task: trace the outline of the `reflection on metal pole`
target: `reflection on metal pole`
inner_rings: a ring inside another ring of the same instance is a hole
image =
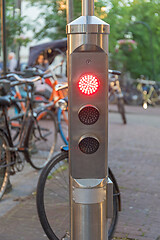
[[[73,0],[67,0],[66,12],[67,16],[67,24],[71,22],[73,19]]]
[[[93,16],[94,14],[94,0],[89,0],[91,1],[85,0],[83,0],[82,3],[82,16]]]
[[[6,46],[6,21],[5,10],[6,12],[5,0],[1,0],[1,34],[2,38],[3,54],[3,73],[5,76],[7,69],[7,61]]]

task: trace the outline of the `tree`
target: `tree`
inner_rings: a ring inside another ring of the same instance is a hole
[[[46,1],[40,0],[31,0],[31,4],[35,6],[40,7],[41,11],[40,15],[37,17],[36,22],[38,23],[41,18],[44,20],[44,25],[39,29],[35,28],[34,27],[33,32],[35,32],[35,38],[40,39],[38,40],[48,37],[51,39],[55,39],[62,38],[66,37],[66,1],[64,0],[50,0]],[[79,0],[74,0],[74,19],[80,16],[81,16],[81,1]],[[95,14],[99,16],[101,7],[103,6],[103,1],[99,1],[95,3],[96,7],[95,8]],[[105,14],[106,16],[106,13],[102,13]]]
[[[25,17],[21,17],[20,5],[19,7],[17,4],[18,4],[18,0],[16,5],[15,2],[16,1],[11,0],[6,0],[6,41],[7,51],[12,51],[17,52],[18,56],[19,56],[20,47],[23,45],[25,47],[30,40],[30,39],[25,37],[24,32],[29,28],[29,24],[25,23]],[[2,47],[1,44],[0,47]]]
[[[159,13],[160,7],[160,1],[158,0],[144,1],[146,0],[123,1],[113,0],[111,2],[107,0],[106,4],[111,3],[111,7],[105,20],[111,25],[110,44],[111,61],[110,62],[112,67],[121,66],[123,71],[122,63],[126,64],[125,70],[131,73],[132,77],[137,78],[142,74],[152,80],[152,70],[150,44],[150,35],[146,27],[142,24],[132,24],[136,21],[141,21],[147,23],[150,27],[152,32],[153,40],[154,63],[155,63],[156,80],[160,78],[160,71],[158,61],[155,59],[159,59],[160,49],[160,28],[159,30],[160,17]],[[115,47],[119,39],[124,39],[125,35],[128,31],[132,33],[133,38],[137,43],[137,49],[131,52],[126,56],[126,53],[122,50],[117,53],[115,51]]]
[[[39,19],[43,19],[44,23],[44,25],[39,28],[36,27],[36,25],[33,29],[35,39],[36,38],[39,40],[47,37],[51,39],[55,39],[62,38],[66,37],[65,31],[66,25],[66,4],[65,0],[50,0],[46,1],[40,0],[37,1],[31,0],[31,5],[33,5],[41,9],[41,13],[40,14],[37,18],[36,20],[37,24],[39,23]]]
[[[160,73],[159,62],[155,59],[159,59],[160,53],[160,5],[160,0],[132,0],[134,1],[126,0],[97,0],[95,3],[95,15],[96,15],[105,21],[110,24],[111,32],[109,36],[110,67],[118,69],[126,72],[126,71],[130,72],[133,78],[137,78],[142,74],[151,79],[152,77],[152,72],[150,44],[150,37],[147,28],[141,24],[133,24],[133,21],[142,21],[147,23],[151,29],[153,37],[153,45],[156,79],[160,79]],[[43,11],[37,19],[42,18],[44,19],[44,26],[39,29],[34,29],[36,38],[41,39],[48,36],[50,39],[54,39],[66,37],[65,28],[66,30],[66,4],[65,0],[50,0],[46,1],[40,0],[32,0],[32,4],[39,6]],[[115,50],[118,40],[125,38],[127,32],[131,32],[132,39],[137,43],[137,48],[127,53],[121,48],[118,53]],[[81,15],[81,0],[74,0],[74,16],[75,18]]]

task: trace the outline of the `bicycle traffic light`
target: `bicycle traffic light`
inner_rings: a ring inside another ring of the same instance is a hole
[[[109,25],[99,19],[93,15],[94,9],[94,0],[82,0],[82,16],[67,25],[68,48],[67,49],[68,90],[69,116],[69,153],[70,175],[70,180],[71,234],[71,240],[87,240],[108,239],[106,230],[107,222],[106,213],[108,201],[107,191],[108,173],[107,153],[108,143],[108,43]]]
[[[69,128],[70,150],[71,174],[73,178],[104,178],[107,174],[107,169],[104,165],[105,159],[107,159],[107,126],[108,126],[107,122],[108,116],[107,117],[108,85],[108,56],[101,48],[91,44],[87,44],[77,48],[70,56],[70,67],[69,71],[70,75],[69,90],[69,114],[70,124]]]

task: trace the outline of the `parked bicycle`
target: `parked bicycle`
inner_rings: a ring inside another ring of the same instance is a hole
[[[131,84],[126,84],[128,85],[124,87],[123,90],[124,100],[125,104],[135,106],[139,105],[138,106],[142,105],[143,100],[142,98],[142,94],[141,92],[137,90],[137,87],[135,83]]]
[[[42,172],[39,179],[37,187],[37,193],[36,198],[38,214],[43,229],[47,236],[51,240],[56,240],[65,239],[65,237],[70,237],[69,214],[69,175],[68,152],[68,146],[61,147],[61,152],[57,154],[52,159],[45,167]],[[113,216],[108,222],[108,239],[111,240],[114,233],[115,229],[118,219],[118,213],[121,209],[121,201],[119,188],[116,179],[113,174],[109,167],[109,177],[113,183]]]
[[[118,108],[118,112],[120,113],[124,124],[126,124],[127,123],[124,104],[124,99],[120,84],[119,77],[119,76],[121,73],[121,72],[113,70],[109,70],[109,94],[108,99],[109,97],[109,103],[116,103]]]
[[[44,167],[48,161],[52,158],[55,146],[56,140],[57,127],[54,115],[52,112],[47,109],[47,106],[40,107],[34,110],[33,107],[33,98],[32,94],[33,82],[43,79],[40,77],[36,77],[33,79],[20,78],[17,74],[12,74],[6,77],[13,77],[18,81],[12,82],[6,82],[11,86],[15,86],[18,84],[23,84],[25,83],[28,90],[27,93],[26,112],[18,114],[10,120],[8,118],[8,108],[13,102],[18,100],[13,98],[12,100],[10,96],[4,96],[0,97],[1,118],[0,137],[0,151],[1,155],[0,170],[0,200],[4,193],[8,183],[10,174],[13,174],[17,171],[21,171],[23,167],[24,163],[24,158],[36,169],[40,169]],[[18,135],[18,140],[14,143],[13,135],[10,128],[10,122],[14,122],[12,121],[17,121],[17,125],[14,126],[16,134]],[[6,80],[1,80],[1,87],[4,88],[5,86]],[[24,156],[23,158],[22,153]]]
[[[36,84],[35,87],[34,97],[37,102],[41,102],[42,104],[43,105],[47,103],[52,102],[53,103],[51,107],[49,109],[54,111],[57,109],[56,104],[56,102],[63,98],[68,96],[68,86],[65,80],[65,82],[62,81],[64,80],[63,75],[57,77],[56,73],[55,75],[55,70],[62,67],[64,62],[63,58],[62,61],[51,69],[51,72],[52,73],[48,73],[50,72],[50,70],[49,70],[45,72],[38,70],[40,69],[33,68],[29,68],[25,70],[24,75],[27,76],[35,76],[39,75],[45,79],[45,82],[42,88],[40,84]],[[68,123],[67,116],[66,117],[64,110],[62,113],[66,123]],[[62,87],[61,89],[57,91],[57,87],[59,86],[63,86]],[[60,84],[59,82],[60,80]]]
[[[56,81],[53,73],[52,71],[52,77],[50,76],[51,77],[44,82],[48,82],[46,83],[52,86],[52,92],[51,92],[49,97],[48,97],[42,92],[35,91],[35,99],[42,102],[42,105],[52,102],[54,104],[48,109],[51,110],[52,110],[55,116],[55,118],[57,122],[57,134],[60,133],[60,136],[64,144],[68,144],[68,136],[67,138],[68,132],[68,87],[68,83],[64,82],[65,83],[58,83],[57,79]],[[60,66],[62,64],[55,66],[55,69]]]
[[[155,81],[147,80],[140,78],[142,79],[137,79],[136,81],[131,84],[127,85],[124,89],[124,95],[125,103],[129,105],[139,105],[143,106],[144,109],[147,109],[149,105],[150,106],[155,106],[155,105],[160,103],[160,85]]]
[[[31,69],[27,69],[25,75],[32,76],[34,76],[40,74],[45,80],[49,86],[52,86],[52,92],[50,92],[50,97],[45,96],[47,95],[42,91],[36,91],[32,92],[34,100],[33,101],[35,107],[35,103],[37,105],[41,104],[41,108],[43,106],[44,108],[52,111],[55,117],[56,122],[57,126],[56,139],[59,132],[63,142],[66,144],[68,143],[67,139],[66,134],[68,130],[68,105],[65,109],[59,108],[59,104],[56,103],[61,99],[61,105],[63,105],[62,103],[65,103],[64,98],[66,95],[67,97],[68,90],[68,84],[66,83],[60,83],[56,80],[55,79],[53,71],[51,75],[47,74],[34,68],[29,68]],[[15,89],[16,90],[18,89],[18,91],[16,91],[14,97],[18,96],[17,102],[12,104],[12,112],[19,112],[23,110],[25,110],[24,103],[22,102],[22,98],[21,94],[18,88],[18,86],[16,86]],[[61,64],[57,64],[54,69],[61,66]],[[12,128],[14,128],[14,124],[12,121]],[[16,106],[19,102],[19,100],[21,105]],[[67,99],[67,98],[66,96],[65,101]],[[14,113],[11,115],[15,115]],[[16,93],[18,92],[19,94]],[[12,120],[14,119],[13,117]]]
[[[160,103],[160,87],[158,85],[155,81],[151,81],[142,79],[138,79],[137,81],[138,85],[137,83],[137,89],[142,95],[143,101],[142,105],[144,109],[147,109],[148,105],[153,106],[154,106],[158,103]]]

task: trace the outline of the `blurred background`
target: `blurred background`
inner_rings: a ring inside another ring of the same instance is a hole
[[[160,6],[159,1],[141,0],[125,1],[127,0],[113,0],[109,1],[103,0],[95,0],[95,15],[99,17],[111,25],[111,32],[109,36],[109,67],[112,69],[119,69],[122,73],[122,82],[125,84],[132,79],[136,79],[143,75],[147,79],[160,81],[160,74],[159,61],[158,61],[160,54],[160,13]],[[66,37],[65,29],[66,23],[66,0],[49,0],[45,1],[39,0],[6,0],[7,50],[9,52],[15,52],[20,68],[27,64],[29,55],[29,47],[38,44],[49,41]],[[73,0],[73,6],[74,12],[73,19],[81,15],[81,1],[77,0]],[[0,43],[0,53],[2,56],[2,47]]]
[[[160,49],[160,0],[95,0],[95,15],[110,24],[109,45],[109,69],[115,69],[109,71],[109,153],[108,157],[109,165],[113,171],[119,186],[122,198],[122,211],[119,215],[119,219],[114,239],[129,240],[159,240],[160,210],[160,182],[159,168],[160,150],[159,146],[160,126],[159,122],[160,110],[160,69],[159,65]],[[36,106],[44,107],[49,102],[53,104],[52,113],[58,123],[58,129],[48,129],[58,134],[55,152],[59,151],[62,144],[68,144],[67,101],[60,101],[60,105],[56,105],[58,100],[66,100],[68,87],[60,88],[67,83],[66,70],[66,51],[67,47],[66,32],[66,0],[4,0],[6,4],[6,40],[7,72],[22,71],[17,73],[21,76],[31,77],[39,75],[45,77],[45,84],[36,83],[31,91],[29,87],[12,89],[12,98],[17,98],[19,113],[14,105],[10,112],[14,114],[23,113],[25,117],[25,105],[20,104],[22,95],[25,103],[28,92],[33,94],[33,99],[39,101]],[[6,240],[21,239],[44,240],[46,238],[39,222],[35,205],[36,189],[39,173],[33,169],[26,163],[24,172],[11,176],[12,191],[4,195],[0,205],[0,216],[1,222],[0,239]],[[81,15],[81,0],[73,0],[73,20]],[[3,71],[3,50],[2,41],[0,41],[0,76]],[[33,157],[44,144],[34,146],[34,137],[30,152]],[[50,125],[45,123],[50,120],[46,118],[44,122],[45,127]],[[11,128],[13,116],[9,116]],[[1,40],[3,23],[1,21]],[[45,72],[52,72],[48,77]],[[15,80],[15,74],[12,79],[5,77],[10,80]],[[54,142],[48,138],[48,143]],[[1,0],[1,10],[3,1]],[[60,115],[59,110],[64,116]]]

